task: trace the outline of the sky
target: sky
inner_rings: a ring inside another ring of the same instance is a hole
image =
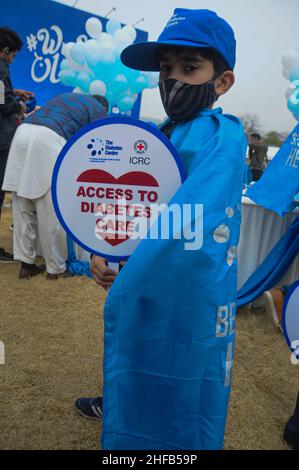
[[[175,8],[208,9],[215,11],[230,23],[234,30],[237,42],[237,65],[235,69],[236,82],[233,88],[223,97],[218,102],[225,112],[239,116],[249,113],[259,117],[261,131],[266,132],[273,130],[280,132],[290,132],[297,123],[287,108],[285,94],[289,82],[282,77],[282,71],[281,58],[284,53],[299,46],[299,31],[298,27],[299,7],[298,0],[154,0],[79,0],[75,7],[104,17],[114,6],[116,10],[108,16],[125,24],[133,24],[143,17],[145,19],[137,27],[149,32],[149,40],[156,40],[171,16]],[[142,100],[141,117],[157,119],[162,119],[166,116],[161,103],[158,89],[153,90],[144,90]],[[76,0],[56,0],[62,3],[72,6]]]

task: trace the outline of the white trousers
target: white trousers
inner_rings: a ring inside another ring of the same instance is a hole
[[[45,195],[37,199],[29,199],[18,196],[15,192],[12,194],[14,230],[13,245],[14,259],[31,264],[35,262],[37,246],[37,232],[38,234],[43,255],[46,264],[47,272],[51,274],[63,273],[66,269],[67,249],[65,232],[59,222],[55,213],[51,196],[51,189]]]

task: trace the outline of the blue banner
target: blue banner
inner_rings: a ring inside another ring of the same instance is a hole
[[[1,5],[1,26],[7,26],[18,32],[24,44],[22,51],[18,54],[11,68],[11,76],[14,87],[33,91],[37,98],[37,104],[41,105],[54,96],[60,93],[71,92],[72,88],[62,85],[59,81],[58,75],[61,62],[65,58],[62,54],[63,43],[76,42],[79,37],[83,40],[87,39],[85,24],[87,20],[95,15],[49,0],[2,0]],[[137,29],[137,35],[136,42],[146,41],[148,36],[146,32]],[[139,114],[141,94],[133,109],[132,116],[136,118]],[[107,19],[97,16],[105,27]]]
[[[288,212],[292,211],[295,207],[294,199],[296,194],[299,190],[299,123],[292,132],[265,171],[261,179],[248,189],[245,195],[257,203],[257,204],[275,212],[282,217]]]

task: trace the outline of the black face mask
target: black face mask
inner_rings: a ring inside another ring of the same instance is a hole
[[[210,81],[199,85],[186,84],[175,79],[167,79],[162,82],[159,82],[160,93],[164,108],[170,119],[176,122],[183,122],[192,119],[197,113],[213,104],[218,99],[218,95],[216,94],[214,81]]]

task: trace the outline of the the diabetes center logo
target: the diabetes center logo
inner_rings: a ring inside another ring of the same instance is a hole
[[[92,138],[90,142],[87,146],[88,150],[92,151],[91,152],[91,156],[95,157],[97,155],[102,155],[102,152],[104,152],[104,142],[100,139],[96,138]]]
[[[137,140],[134,145],[134,149],[135,153],[139,154],[143,154],[146,153],[148,146],[147,142],[143,140]]]

